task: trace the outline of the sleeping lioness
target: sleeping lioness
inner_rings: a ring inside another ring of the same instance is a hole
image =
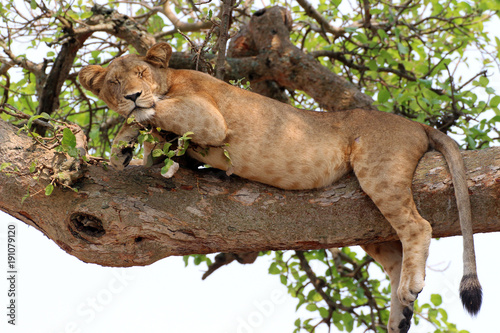
[[[463,161],[458,148],[454,141],[444,134],[430,127],[392,114],[360,109],[331,113],[302,110],[227,84],[208,75],[195,71],[170,69],[168,65],[172,50],[167,43],[159,43],[152,47],[145,56],[129,55],[116,59],[106,68],[94,65],[83,68],[79,75],[81,84],[107,103],[110,108],[125,117],[133,115],[138,122],[151,125],[181,135],[189,131],[193,132],[192,141],[199,147],[209,149],[191,149],[187,152],[193,157],[216,168],[229,171],[245,178],[285,189],[294,190],[319,188],[331,184],[353,169],[362,188],[370,197],[397,232],[400,242],[367,245],[362,247],[382,265],[390,277],[392,289],[391,312],[388,328],[389,332],[408,332],[414,302],[424,285],[425,267],[431,235],[431,225],[417,212],[411,191],[412,177],[418,161],[429,148],[436,148],[445,156],[453,178],[464,242],[464,274],[460,288],[462,301],[469,312],[476,315],[481,306],[481,287],[477,279],[469,198]],[[137,125],[124,125],[114,142],[135,142],[139,133]],[[115,148],[116,157],[110,162],[121,169],[128,164],[132,153],[130,149]],[[224,153],[224,149],[229,153],[230,161]]]

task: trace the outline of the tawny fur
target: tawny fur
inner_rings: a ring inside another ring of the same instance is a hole
[[[389,332],[408,332],[413,303],[424,286],[425,266],[432,232],[430,224],[420,216],[413,200],[411,186],[414,171],[422,155],[432,146],[441,151],[447,160],[454,182],[464,241],[464,269],[465,281],[462,285],[465,306],[473,315],[479,311],[481,300],[481,288],[477,279],[469,201],[463,162],[457,146],[449,137],[430,127],[392,114],[362,109],[331,113],[302,110],[227,84],[208,75],[194,71],[169,69],[168,64],[172,50],[167,43],[159,43],[150,49],[146,56],[129,55],[116,59],[106,69],[96,65],[83,68],[79,75],[81,84],[107,103],[110,108],[125,117],[133,115],[137,121],[180,135],[190,131],[194,133],[192,141],[199,147],[188,151],[191,156],[202,162],[245,178],[289,190],[311,189],[329,185],[353,169],[362,187],[397,232],[401,241],[364,246],[365,250],[380,262],[390,277],[392,287],[391,314],[388,326]],[[139,133],[136,125],[124,125],[114,142],[124,141],[133,145]],[[130,150],[125,151],[118,145],[113,148],[112,165],[122,169],[130,158]],[[224,148],[229,153],[230,162],[224,153]]]

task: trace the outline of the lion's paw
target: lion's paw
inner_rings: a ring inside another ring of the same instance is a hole
[[[132,159],[133,155],[133,150],[130,146],[122,149],[114,149],[112,150],[112,154],[110,160],[111,165],[115,168],[119,170],[123,170],[126,166],[128,166]]]
[[[408,306],[417,299],[418,295],[422,290],[424,286],[424,279],[420,279],[414,278],[414,281],[409,280],[402,277],[400,283],[398,290],[398,297],[400,301],[404,306]]]

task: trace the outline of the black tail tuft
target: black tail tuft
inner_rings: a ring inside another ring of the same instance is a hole
[[[476,274],[469,274],[463,276],[460,286],[460,296],[464,307],[470,315],[475,316],[479,311],[481,307],[482,299],[482,289]]]

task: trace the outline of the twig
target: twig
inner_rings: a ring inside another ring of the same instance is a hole
[[[330,309],[336,310],[338,308],[345,310],[351,310],[344,307],[340,304],[336,304],[334,300],[326,294],[324,290],[322,285],[324,282],[317,277],[306,259],[303,251],[295,251],[296,255],[300,261],[300,265],[302,269],[306,274],[313,285],[315,289],[321,296],[325,302],[326,302]]]
[[[211,74],[213,71],[211,64],[205,59],[206,47],[216,26],[214,23],[206,35],[205,39],[202,45],[200,46],[197,45],[185,34],[182,31],[178,30],[178,33],[182,35],[191,45],[191,52],[194,53],[193,59],[195,62],[195,70],[199,70],[199,66],[201,65],[201,71],[207,73]]]
[[[21,119],[29,120],[32,116],[28,115],[9,104],[5,103],[3,103],[0,107],[0,113],[3,112],[7,114],[16,118]],[[54,129],[54,127],[49,123],[39,119],[34,119],[33,122],[39,126],[46,127],[44,128]],[[9,109],[13,111],[6,110]]]

